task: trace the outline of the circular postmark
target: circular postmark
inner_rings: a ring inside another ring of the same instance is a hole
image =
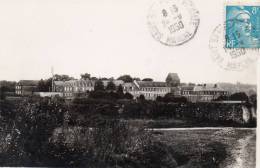
[[[214,30],[210,37],[209,43],[209,47],[213,61],[215,62],[221,67],[226,70],[235,71],[241,71],[247,68],[248,67],[258,59],[259,55],[259,49],[255,48],[256,49],[250,48],[226,48],[225,45],[225,36],[224,34],[225,26],[221,25],[218,25]]]
[[[175,46],[180,45],[188,41],[193,38],[196,33],[200,21],[199,18],[199,13],[196,9],[192,1],[190,0],[157,0],[151,7],[148,13],[147,19],[148,21],[148,26],[151,33],[154,38],[163,44],[170,46]]]

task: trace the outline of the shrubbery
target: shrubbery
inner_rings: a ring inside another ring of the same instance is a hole
[[[160,164],[169,165],[166,167],[172,167],[176,164],[174,158],[170,156],[166,149],[161,147],[153,141],[151,133],[145,129],[142,125],[131,125],[127,122],[122,121],[118,119],[111,119],[107,120],[101,117],[103,121],[91,128],[89,123],[84,127],[78,125],[78,121],[75,122],[69,111],[73,109],[62,100],[56,99],[28,98],[23,100],[15,105],[11,106],[6,104],[6,109],[10,108],[15,113],[9,114],[1,108],[1,117],[8,118],[13,121],[8,123],[12,131],[6,134],[2,134],[2,140],[1,148],[3,149],[0,154],[0,162],[1,166],[67,166],[114,167],[115,165],[133,167],[152,167],[150,166],[160,167]],[[161,160],[155,162],[156,155]],[[91,118],[95,123],[97,118]],[[74,126],[68,125],[73,121]]]
[[[169,118],[184,118],[213,121],[234,122],[234,117],[241,117],[241,104],[234,109],[232,105],[228,104],[206,103],[168,103],[143,100],[141,101],[104,99],[76,99],[70,103],[58,98],[51,99],[47,98],[26,98],[14,104],[7,101],[0,101],[1,139],[0,147],[1,151],[0,156],[0,166],[75,166],[104,167],[126,166],[130,167],[176,167],[178,163],[178,159],[168,147],[163,144],[156,141],[151,133],[145,129],[144,125],[132,125],[121,119],[137,118],[158,119],[162,117]]]

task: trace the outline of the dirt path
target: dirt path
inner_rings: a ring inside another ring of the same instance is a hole
[[[234,148],[232,151],[232,157],[235,158],[235,162],[231,163],[224,163],[226,168],[254,168],[257,166],[255,165],[256,159],[256,153],[255,155],[256,147],[256,136],[254,133],[253,135],[249,135],[239,140],[238,141],[237,148]]]
[[[213,135],[217,134],[217,137],[224,136],[224,137],[229,135],[230,137],[234,132],[232,131],[239,130],[246,130],[247,134],[243,137],[239,139],[236,139],[234,143],[233,144],[227,141],[227,143],[231,146],[227,149],[230,151],[231,155],[230,155],[223,161],[219,167],[222,168],[256,168],[256,164],[255,166],[256,160],[256,128],[242,128],[222,127],[197,127],[195,128],[164,128],[152,129],[150,130],[157,131],[182,131],[203,130],[216,130],[215,134]],[[214,136],[213,140],[216,137]]]
[[[155,128],[150,130],[157,131],[179,131],[177,130],[183,131],[188,130],[186,131],[193,130],[219,130],[228,129],[232,129],[234,128],[232,127],[194,127],[190,128]],[[235,128],[233,129],[239,130],[255,130],[255,128]]]

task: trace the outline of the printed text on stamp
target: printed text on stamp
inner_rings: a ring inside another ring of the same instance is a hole
[[[226,41],[226,47],[229,48],[260,48],[260,6],[247,6],[233,5],[229,5],[227,6],[226,7],[226,27],[225,31],[226,31],[225,37]]]

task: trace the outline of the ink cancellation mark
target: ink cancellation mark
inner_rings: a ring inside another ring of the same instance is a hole
[[[255,62],[257,61],[259,53],[259,49],[257,48],[227,48],[225,45],[225,40],[223,32],[224,32],[225,27],[222,25],[218,25],[214,30],[212,34],[211,35],[209,43],[209,47],[213,61],[217,63],[220,67],[226,70],[235,71],[241,71],[247,68]]]
[[[172,46],[182,45],[192,39],[196,33],[200,22],[199,18],[199,14],[198,10],[196,10],[194,5],[192,1],[188,0],[159,0],[154,3],[151,7],[149,11],[147,16],[148,24],[149,29],[153,37],[158,41],[165,45]]]
[[[251,6],[231,5],[227,5],[226,8],[226,30],[225,28],[226,33],[225,36],[226,42],[225,44],[226,48],[260,48],[260,6]]]

